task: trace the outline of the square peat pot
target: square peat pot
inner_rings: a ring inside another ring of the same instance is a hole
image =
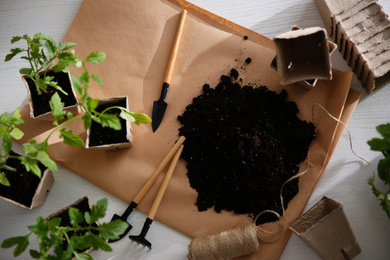
[[[40,163],[37,163],[41,169],[42,173],[41,179],[32,173],[26,171],[24,166],[20,163],[19,159],[15,158],[11,158],[7,160],[7,165],[16,169],[16,172],[5,170],[6,175],[10,183],[10,186],[4,186],[0,184],[0,198],[15,204],[24,208],[31,209],[43,205],[45,202],[54,183],[54,177],[52,172],[47,168]]]
[[[70,227],[72,226],[70,222],[69,213],[69,209],[72,207],[76,208],[84,215],[85,212],[91,212],[91,205],[88,196],[84,196],[73,203],[61,209],[45,218],[46,221],[56,217],[61,218],[61,221],[60,226],[66,227]],[[93,251],[93,247],[91,247],[79,252],[84,252],[88,253],[92,251]],[[89,225],[85,222],[81,222],[79,227],[87,226]],[[85,231],[81,232],[82,231],[78,231],[77,235],[80,236],[84,235]],[[98,221],[91,225],[96,227],[99,225]],[[72,258],[75,259],[75,257]]]
[[[276,61],[281,84],[285,85],[307,80],[320,79],[324,79],[328,80],[332,79],[330,52],[327,36],[325,29],[317,27],[302,29],[292,27],[294,28],[290,31],[279,35],[273,38],[276,50]]]
[[[87,136],[85,144],[85,148],[90,149],[94,149],[109,150],[123,148],[128,148],[132,147],[133,143],[133,137],[131,131],[131,122],[120,118],[121,126],[121,130],[115,130],[108,127],[104,127],[93,120],[91,126],[87,132]],[[128,109],[128,96],[122,97],[114,97],[106,99],[100,100],[98,106],[96,109],[99,113],[112,106],[119,106]],[[119,115],[120,111],[119,109],[111,109],[108,113]]]
[[[54,81],[69,95],[66,95],[58,91],[54,88],[48,85],[47,91],[40,94],[39,95],[33,80],[27,76],[22,76],[22,79],[27,89],[28,93],[28,99],[30,110],[30,115],[33,119],[37,119],[49,121],[54,121],[54,117],[51,112],[49,102],[52,96],[57,92],[60,94],[61,100],[65,104],[64,109],[65,111],[70,112],[74,115],[80,114],[80,110],[71,78],[70,73],[58,72],[54,72],[50,69],[45,76],[54,76]],[[39,73],[42,75],[44,73]]]
[[[322,199],[304,214],[297,218],[294,222],[290,224],[289,229],[297,235],[324,260],[342,260],[351,259],[358,255],[361,251],[360,247],[355,237],[344,212],[342,205],[335,201],[324,196]]]

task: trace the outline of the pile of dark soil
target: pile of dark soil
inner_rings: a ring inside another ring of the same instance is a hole
[[[254,217],[263,210],[274,210],[281,214],[280,190],[283,183],[299,172],[299,164],[306,158],[309,147],[315,136],[315,128],[313,124],[301,120],[297,117],[298,109],[294,102],[286,101],[287,93],[284,89],[280,94],[269,90],[265,87],[241,86],[237,80],[239,73],[233,68],[229,76],[223,75],[220,82],[214,89],[207,84],[203,85],[203,93],[193,99],[193,103],[187,106],[185,112],[178,118],[182,125],[178,133],[186,137],[185,145],[182,156],[187,162],[187,175],[191,185],[198,193],[196,204],[200,212],[213,207],[218,212],[225,210]],[[284,206],[298,193],[298,179],[290,182],[283,188]],[[277,220],[276,216],[272,214],[266,214],[259,217],[257,224]]]

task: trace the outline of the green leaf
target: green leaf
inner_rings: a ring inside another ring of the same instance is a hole
[[[21,146],[23,147],[24,153],[34,157],[37,155],[38,151],[43,151],[47,153],[49,148],[48,145],[47,141],[45,141],[41,143],[39,143],[35,140],[31,140],[27,143],[25,143]]]
[[[90,254],[86,253],[80,253],[74,252],[74,254],[77,260],[93,260],[92,256]]]
[[[41,150],[40,152],[39,150],[36,156],[36,157],[41,163],[52,171],[57,171],[58,169],[57,165],[49,156],[46,152]]]
[[[390,123],[386,123],[388,124],[383,124],[376,127],[377,131],[382,135],[382,137],[390,139]]]
[[[45,44],[44,44],[47,51],[51,59],[53,59],[57,54],[57,49],[55,41],[51,38],[49,37],[45,39]]]
[[[30,74],[34,71],[30,68],[23,68],[19,70],[19,73],[23,75],[32,75]]]
[[[389,151],[390,149],[390,139],[386,139],[374,138],[367,142],[371,149],[371,150],[378,151]]]
[[[66,131],[66,129],[65,128],[60,130],[60,138],[63,138],[65,144],[75,147],[80,147],[84,146],[84,143],[82,139],[78,135],[74,134],[73,135],[73,130]]]
[[[378,174],[381,179],[387,184],[390,184],[390,155],[388,155],[385,159],[381,159],[379,162],[378,167]]]
[[[16,247],[13,252],[13,256],[16,257],[22,254],[27,248],[29,244],[29,238],[30,234],[28,235],[9,238],[3,241],[1,248],[10,248],[16,245]]]
[[[4,62],[5,60],[5,62],[10,61],[13,57],[22,52],[23,52],[23,49],[19,48],[15,48],[10,50],[11,52],[10,54],[6,55]]]
[[[89,62],[97,64],[101,62],[105,59],[106,55],[104,52],[93,52],[91,53],[87,56],[86,61]]]
[[[17,107],[13,113],[12,117],[16,119],[21,119],[22,117],[21,113],[20,112],[20,107],[18,107],[18,109]]]
[[[129,121],[133,123],[137,120],[131,115],[133,114],[126,112],[128,111],[122,110],[119,115],[121,118],[127,121]]]
[[[82,222],[84,220],[83,215],[77,208],[72,207],[70,208],[69,208],[68,212],[70,219],[71,225],[74,227],[78,227],[78,224]]]
[[[93,80],[94,80],[102,86],[104,86],[103,80],[98,76],[93,74],[91,76]]]
[[[54,66],[53,71],[56,72],[65,72],[65,73],[70,71],[70,65],[72,64],[71,61],[67,60],[62,60],[60,61]]]
[[[86,85],[84,86],[89,86],[89,80],[90,76],[89,76],[88,72],[85,72],[78,75],[78,76],[80,83]]]
[[[33,41],[40,42],[42,40],[50,40],[51,38],[51,40],[53,39],[49,36],[45,34],[41,33],[35,33],[33,39]]]
[[[88,98],[88,104],[87,102],[88,109],[89,111],[93,111],[97,108],[99,104],[99,100],[97,99]]]
[[[49,232],[49,228],[47,224],[44,219],[40,216],[38,216],[35,220],[35,225],[29,226],[28,225],[29,230],[35,234],[38,238],[47,237],[47,233]]]
[[[120,235],[121,235],[125,232],[128,227],[129,224],[123,221],[118,219],[118,220],[113,221],[106,223],[104,223],[98,226],[99,233],[103,239],[114,239],[112,240],[118,239]]]
[[[49,229],[56,229],[60,226],[61,220],[62,219],[58,217],[54,217],[54,218],[49,219],[46,223]]]
[[[69,94],[61,88],[58,84],[58,82],[51,80],[55,78],[53,77],[49,77],[49,76],[45,78],[44,84],[51,86],[62,93],[62,94],[67,95]]]
[[[105,114],[100,114],[99,117],[101,124],[103,127],[107,127],[107,126],[115,130],[121,130],[121,124],[120,120],[116,115],[112,114],[107,114],[103,113]]]
[[[82,244],[87,245],[86,247],[90,247],[92,246],[94,250],[98,250],[100,248],[104,251],[108,252],[112,251],[112,249],[106,242],[106,240],[97,235],[90,233],[92,232],[87,232],[84,236],[80,237],[80,241],[78,241]]]
[[[84,127],[86,131],[87,130],[91,127],[92,121],[92,114],[89,111],[85,112],[85,113],[82,118],[84,123]]]
[[[14,36],[11,40],[11,44],[15,43],[16,42],[17,42],[23,38],[19,36]]]
[[[22,120],[19,112],[19,108],[17,108],[14,112],[12,116],[9,116],[9,113],[6,112],[0,115],[0,124],[10,127],[15,127],[25,123],[23,119]]]
[[[60,42],[59,45],[59,50],[61,51],[65,51],[77,45],[76,43],[68,42]]]
[[[29,253],[30,251],[30,256],[35,259],[40,259],[42,256],[42,254],[36,250],[30,250]]]
[[[4,138],[4,134],[10,130],[5,126],[4,125],[0,125],[0,140],[3,140]]]
[[[30,172],[30,171],[34,174],[40,178],[42,174],[40,169],[38,165],[38,162],[32,158],[28,157],[20,156],[19,159],[21,162],[25,167],[28,172]]]
[[[104,217],[107,209],[108,202],[107,198],[105,198],[100,200],[95,204],[97,205],[93,205],[91,209],[91,213],[87,212],[84,213],[84,217],[87,223],[90,225],[97,221],[99,219]]]
[[[72,75],[72,82],[75,89],[78,94],[82,95],[82,88],[80,86],[80,82],[78,78]]]
[[[149,118],[146,114],[140,113],[135,113],[131,112],[131,114],[135,119],[137,121],[133,122],[138,125],[142,123],[142,124],[146,124],[151,122],[152,121],[150,117]]]
[[[7,153],[9,153],[11,151],[12,147],[12,142],[10,134],[11,133],[5,132],[3,136],[3,150]]]
[[[24,135],[23,130],[22,132],[19,128],[15,128],[11,131],[10,136],[13,138],[17,140],[20,140]]]
[[[51,99],[49,102],[50,107],[53,115],[56,119],[58,121],[60,121],[64,119],[66,112],[64,109],[65,103],[61,102],[61,99],[58,93],[56,92],[51,98]]]
[[[10,186],[10,184],[5,174],[6,173],[0,172],[0,184],[6,186]]]
[[[71,112],[67,112],[66,117],[70,120],[74,119],[73,118],[73,114]]]

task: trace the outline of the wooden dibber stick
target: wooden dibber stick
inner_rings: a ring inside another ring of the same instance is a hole
[[[120,220],[127,222],[129,225],[125,232],[116,240],[109,240],[109,242],[113,242],[117,241],[121,239],[131,230],[132,226],[127,221],[128,216],[130,215],[134,208],[136,208],[151,187],[155,182],[157,178],[168,163],[177,152],[182,145],[186,137],[181,136],[162,161],[141,188],[136,195],[125,211],[121,216],[114,214],[111,221],[118,219],[122,219]]]
[[[145,246],[146,246],[151,249],[151,244],[145,237],[152,223],[161,202],[167,188],[170,180],[177,165],[178,161],[179,160],[184,147],[182,144],[174,156],[166,174],[160,187],[151,208],[143,226],[141,233],[137,236],[129,236],[130,239]]]

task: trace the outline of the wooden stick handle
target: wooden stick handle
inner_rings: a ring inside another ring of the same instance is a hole
[[[179,160],[184,147],[182,144],[179,149],[176,153],[171,163],[160,187],[148,215],[148,218],[153,219],[154,219],[156,213],[158,209],[166,190],[168,186],[170,180],[177,165],[178,161]]]
[[[176,59],[182,34],[184,26],[186,16],[187,12],[186,10],[183,10],[181,16],[174,41],[171,51],[170,57],[169,58],[167,67],[164,79],[164,83],[170,83],[173,71],[174,66]]]
[[[156,180],[159,175],[168,163],[176,153],[177,151],[183,143],[186,137],[182,136],[181,136],[174,146],[171,149],[165,157],[152,174],[142,187],[133,200],[134,202],[138,204],[149,190]]]

